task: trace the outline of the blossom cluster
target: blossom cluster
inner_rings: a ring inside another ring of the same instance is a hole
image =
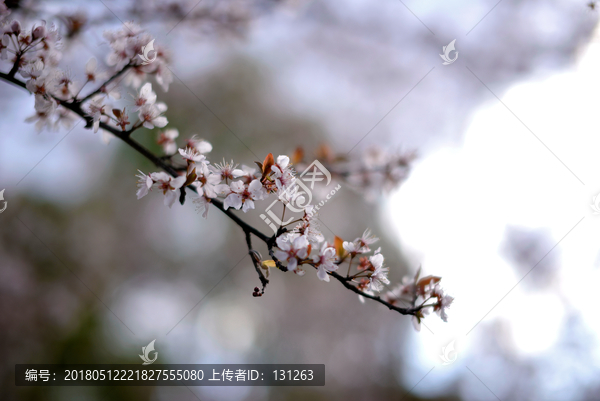
[[[36,129],[40,130],[47,127],[54,130],[61,126],[70,127],[75,117],[68,110],[58,105],[57,98],[73,88],[67,71],[60,71],[57,67],[62,55],[60,37],[55,26],[47,26],[45,22],[30,29],[24,29],[17,19],[2,27],[0,46],[0,60],[8,61],[14,66],[8,74],[13,76],[18,72],[22,77],[27,79],[26,88],[36,95],[35,102],[36,113],[27,119],[28,122],[36,122]]]
[[[404,276],[402,283],[385,293],[383,297],[387,302],[393,305],[403,303],[420,304],[424,307],[413,316],[413,323],[416,329],[420,330],[421,319],[433,311],[437,313],[445,323],[448,317],[446,312],[447,308],[451,305],[454,299],[452,296],[445,294],[444,290],[440,287],[440,282],[441,278],[436,276],[427,276],[419,279],[420,268],[415,277]],[[433,303],[427,304],[428,301],[433,301]]]
[[[0,21],[4,18],[10,15],[11,11],[6,5],[4,0],[0,0]]]
[[[329,282],[332,277],[358,294],[361,301],[370,298],[402,313],[413,315],[417,329],[424,315],[434,311],[446,322],[448,308],[454,299],[439,287],[440,278],[432,276],[404,280],[402,284],[380,295],[390,284],[389,271],[380,248],[370,249],[378,240],[367,228],[361,236],[351,241],[336,237],[328,241],[321,231],[318,222],[318,205],[305,204],[294,167],[303,168],[303,152],[298,149],[292,157],[280,155],[276,158],[270,153],[254,167],[229,162],[211,163],[206,156],[213,150],[210,143],[194,135],[187,139],[183,147],[178,147],[179,130],[167,127],[166,104],[159,101],[148,79],[151,75],[166,92],[172,80],[165,51],[159,47],[153,49],[154,39],[134,23],[126,23],[121,30],[105,32],[103,36],[110,49],[105,61],[108,68],[100,69],[96,57],[86,63],[82,83],[74,79],[70,70],[59,69],[61,39],[55,27],[43,23],[25,31],[16,20],[3,27],[0,49],[0,59],[13,63],[10,72],[2,75],[15,82],[17,73],[27,81],[20,84],[35,95],[35,115],[26,120],[36,123],[36,129],[70,127],[76,118],[84,118],[95,133],[101,129],[105,140],[113,134],[131,144],[130,133],[139,128],[163,128],[156,139],[166,155],[161,158],[142,152],[164,170],[147,174],[139,170],[137,196],[139,200],[153,190],[162,192],[165,206],[172,207],[177,200],[184,204],[187,188],[197,194],[193,200],[203,217],[207,218],[211,204],[217,205],[245,230],[249,250],[264,287],[271,268],[275,268],[302,276],[307,268],[314,268],[319,280]],[[379,150],[367,151],[359,163],[332,154],[327,147],[320,147],[317,157],[332,170],[332,175],[370,193],[400,183],[406,175],[411,156],[395,156]],[[228,209],[235,209],[246,213],[256,208],[257,202],[266,200],[270,195],[275,195],[286,211],[288,204],[302,205],[303,216],[281,227],[271,239],[257,231],[253,232],[267,244],[270,258],[265,260],[252,248],[248,226]],[[120,82],[133,89],[129,98],[121,100]],[[129,103],[120,108],[108,104],[109,99]],[[80,97],[83,88],[90,83],[97,88]],[[130,121],[131,113],[137,113],[137,122]],[[256,288],[253,295],[262,296]]]
[[[111,50],[106,59],[107,65],[116,67],[117,71],[127,67],[131,67],[130,72],[124,78],[124,84],[137,88],[147,79],[148,75],[154,75],[158,84],[167,92],[170,84],[173,80],[173,76],[168,66],[170,59],[165,49],[159,46],[154,50],[156,54],[148,53],[154,60],[150,63],[143,63],[144,48],[154,41],[151,35],[143,31],[140,26],[132,22],[125,22],[122,29],[115,31],[105,31],[103,36],[110,46]]]
[[[224,162],[212,165],[205,155],[212,150],[212,145],[206,141],[193,136],[187,140],[187,147],[177,149],[185,164],[185,173],[175,178],[163,172],[147,174],[140,172],[137,193],[138,199],[144,196],[153,188],[159,188],[165,196],[164,203],[170,207],[174,204],[177,198],[177,191],[186,186],[191,187],[199,196],[193,200],[202,211],[203,217],[207,217],[211,199],[222,197],[225,210],[232,208],[246,212],[255,208],[255,201],[266,199],[269,193],[274,193],[280,189],[285,190],[289,184],[294,183],[288,156],[279,156],[276,162],[270,154],[265,161],[265,168],[262,163],[260,170],[245,165],[239,166],[233,162]],[[175,139],[180,135],[177,129],[170,128],[159,134],[158,141],[163,147],[168,155],[176,146]]]
[[[187,141],[187,147],[177,149],[186,166],[180,169],[181,175],[175,177],[163,172],[139,173],[137,197],[142,198],[155,188],[163,193],[165,206],[172,206],[187,186],[191,187],[198,195],[194,200],[205,219],[213,199],[222,197],[224,210],[231,208],[248,212],[256,207],[255,202],[264,200],[271,194],[278,195],[281,202],[285,204],[286,200],[285,194],[295,193],[296,175],[288,156],[280,155],[275,159],[270,153],[262,163],[257,161],[258,169],[243,165],[239,168],[233,161],[211,164],[205,155],[213,149],[208,142],[194,136]],[[348,242],[336,236],[331,242],[326,240],[318,225],[318,215],[314,205],[308,205],[293,228],[281,227],[275,238],[275,248],[271,254],[272,260],[259,261],[268,278],[270,269],[274,267],[303,276],[307,267],[315,268],[318,279],[329,282],[331,276],[355,286],[359,291],[361,302],[366,297],[374,297],[389,285],[389,267],[385,266],[385,260],[380,248],[372,250],[371,246],[379,240],[367,228],[362,236]],[[386,292],[382,297],[383,301],[393,306],[402,304],[415,309],[413,316],[415,327],[419,329],[421,319],[432,310],[437,312],[443,320],[447,320],[447,309],[453,301],[452,297],[445,295],[439,285],[440,277],[429,276],[419,280],[417,275],[412,281],[405,279],[401,285]],[[176,129],[168,129],[159,134],[158,141],[167,153],[171,153],[176,146],[175,140],[180,135]],[[341,266],[347,266],[347,274],[343,276],[337,273]],[[262,295],[255,289],[254,296]]]
[[[399,186],[408,176],[411,163],[415,159],[415,154],[411,152],[405,153],[395,153],[378,146],[372,146],[356,157],[349,158],[347,154],[334,154],[327,145],[323,144],[315,151],[315,156],[331,173],[336,178],[343,181],[358,192],[364,195],[367,200],[372,201],[376,199],[379,194],[388,192]],[[298,166],[298,170],[303,169],[307,165],[304,161],[304,151],[301,147],[294,152],[293,159],[294,163]]]
[[[82,74],[82,80],[77,80],[70,69],[63,69],[59,67],[62,45],[58,30],[53,25],[48,27],[45,22],[28,30],[23,29],[19,21],[15,20],[3,27],[0,45],[0,59],[8,61],[14,66],[9,75],[13,76],[17,73],[26,79],[26,88],[35,95],[35,114],[25,121],[35,122],[37,131],[44,129],[56,130],[60,126],[70,128],[78,116],[72,111],[81,108],[90,119],[94,132],[98,132],[101,122],[122,131],[132,131],[143,126],[149,129],[156,127],[164,127],[168,122],[164,114],[168,107],[163,102],[159,102],[150,82],[145,82],[151,74],[163,90],[167,91],[174,77],[168,67],[169,59],[165,50],[159,46],[149,53],[153,59],[152,63],[144,64],[141,56],[144,52],[144,48],[155,41],[135,23],[127,22],[121,29],[114,31],[106,31],[103,36],[111,49],[106,58],[106,67],[100,68],[97,58],[89,59]],[[114,108],[107,99],[121,100],[121,93],[118,87],[121,83],[132,88],[134,92],[123,108]],[[79,95],[87,84],[95,85],[96,89],[84,96]],[[137,113],[137,122],[132,124],[128,110]],[[103,139],[107,141],[111,135],[103,131]],[[119,82],[114,78],[121,76]]]

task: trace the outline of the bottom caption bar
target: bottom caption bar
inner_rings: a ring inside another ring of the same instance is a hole
[[[54,364],[16,364],[15,369],[15,386],[184,386],[325,386],[325,364],[159,364],[148,366],[129,364],[109,365],[89,364],[58,365]]]

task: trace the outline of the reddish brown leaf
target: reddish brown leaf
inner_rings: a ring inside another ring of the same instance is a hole
[[[263,165],[262,174],[262,179],[263,179],[271,172],[271,168],[275,163],[275,161],[272,153],[269,153],[265,158],[262,164]]]
[[[333,155],[328,145],[326,144],[321,144],[317,150],[316,153],[316,158],[325,162],[331,162],[333,159]]]
[[[439,277],[430,275],[425,277],[424,277],[419,280],[416,285],[421,292],[423,292],[426,285],[428,285],[433,282],[433,284],[434,284],[438,283],[441,279],[441,277]]]
[[[297,164],[301,162],[304,158],[304,151],[302,147],[297,147],[293,154],[292,159],[292,164]]]
[[[345,251],[343,247],[343,241],[340,237],[336,236],[334,238],[334,248],[336,249],[338,257],[342,258],[345,253]]]

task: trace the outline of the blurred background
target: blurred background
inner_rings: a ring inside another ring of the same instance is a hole
[[[323,283],[312,272],[303,277],[273,271],[264,297],[252,298],[252,290],[259,282],[246,250],[242,231],[214,208],[204,221],[191,204],[166,209],[159,195],[135,200],[136,170],[154,171],[153,165],[115,139],[105,146],[98,135],[82,128],[39,133],[23,120],[33,113],[33,97],[16,87],[0,82],[0,187],[9,206],[0,216],[0,391],[4,400],[106,400],[596,400],[600,389],[600,322],[596,298],[600,272],[600,218],[589,205],[600,191],[599,135],[597,129],[600,53],[596,4],[570,0],[382,1],[284,0],[222,1],[23,1],[4,1],[14,17],[29,25],[42,19],[56,23],[66,41],[61,65],[81,80],[86,62],[94,56],[103,63],[108,47],[101,36],[105,29],[120,29],[123,21],[136,21],[170,51],[175,78],[167,94],[155,86],[159,99],[170,105],[166,115],[183,139],[196,133],[213,144],[210,161],[232,160],[249,165],[268,154],[291,154],[299,144],[309,153],[326,141],[333,151],[359,159],[371,145],[394,151],[416,151],[418,156],[404,185],[380,197],[343,187],[320,213],[324,235],[353,239],[369,226],[379,237],[393,283],[422,266],[424,273],[442,276],[445,289],[455,297],[447,324],[432,315],[416,333],[409,319],[374,303],[363,303],[336,282]],[[140,349],[155,338],[160,363],[325,363],[326,387],[58,387],[14,387],[15,363],[139,363]],[[454,39],[459,56],[455,63],[442,66],[441,49]],[[139,130],[134,136],[155,151],[157,131]],[[457,360],[445,365],[441,356],[451,343]],[[267,233],[257,213],[242,216]]]

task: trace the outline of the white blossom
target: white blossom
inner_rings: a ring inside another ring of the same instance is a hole
[[[72,80],[70,70],[64,71],[56,71],[54,79],[55,83],[54,92],[56,96],[64,100],[67,100],[75,96],[76,92],[74,88],[74,84]]]
[[[371,274],[369,278],[369,288],[371,291],[378,292],[383,288],[384,284],[390,284],[389,280],[387,277],[388,271],[389,273],[389,268],[383,267],[384,257],[379,253],[370,257],[369,260],[373,266],[374,270]]]
[[[313,262],[318,266],[317,274],[318,278],[323,281],[329,282],[330,280],[328,272],[336,271],[339,266],[335,264],[336,260],[336,252],[335,248],[326,243],[323,243],[318,255],[313,255]]]
[[[159,59],[157,64],[156,75],[155,77],[157,82],[162,88],[166,92],[168,92],[169,87],[173,80],[173,75],[171,71],[161,59]],[[161,53],[159,50],[158,54],[160,55]]]
[[[343,247],[346,252],[353,254],[353,256],[357,254],[361,254],[370,252],[369,245],[378,241],[378,238],[372,236],[370,230],[366,229],[361,238],[356,238],[353,242],[345,241],[343,243]]]
[[[36,59],[35,61],[30,62],[26,64],[20,68],[19,72],[23,77],[28,78],[37,78],[41,76],[44,70],[45,66],[44,62],[40,59]]]
[[[411,321],[416,331],[420,332],[421,328],[421,324],[419,318],[416,317],[418,316],[412,316]]]
[[[289,162],[289,157],[285,155],[278,156],[275,164],[270,168],[274,174],[274,180],[279,191],[288,192],[296,192],[287,190],[294,184],[295,179],[293,170]]]
[[[276,241],[277,247],[280,249],[274,251],[275,257],[282,261],[287,262],[287,267],[288,271],[294,271],[296,274],[303,275],[304,271],[298,267],[298,259],[303,260],[307,258],[308,254],[308,249],[309,243],[305,236],[296,236],[291,234],[279,236]]]
[[[156,173],[152,173],[151,176],[152,180],[157,184],[159,190],[163,191],[164,196],[165,194],[164,203],[165,205],[170,207],[174,204],[178,197],[179,189],[182,187],[186,180],[186,176],[181,176],[174,178],[166,173],[162,172],[158,172]]]
[[[213,173],[208,167],[206,163],[201,163],[195,166],[195,172],[197,177],[195,183],[199,195],[204,195],[208,198],[217,198],[217,190],[216,186],[222,181],[220,175]]]
[[[277,159],[275,164],[271,168],[274,173],[278,175],[283,175],[288,168],[290,160],[288,156],[284,155],[280,155]]]
[[[448,317],[446,311],[450,306],[454,300],[452,296],[444,294],[444,292],[438,284],[436,284],[432,292],[432,296],[437,297],[438,301],[434,309],[440,318],[446,323]]]
[[[132,58],[127,46],[127,41],[124,39],[119,39],[110,44],[113,51],[108,55],[106,59],[106,63],[110,66],[114,66],[119,70],[126,66],[130,62]]]
[[[206,157],[192,148],[187,147],[189,148],[183,149],[179,148],[179,152],[183,159],[187,160],[188,162],[197,163],[205,162]]]
[[[93,120],[93,127],[94,133],[98,132],[100,122],[102,118],[105,113],[104,108],[105,107],[104,100],[101,96],[94,96],[90,102],[87,106],[87,113]]]
[[[54,128],[55,130],[61,127],[65,129],[71,129],[71,128],[79,118],[77,114],[61,106],[59,106],[56,111],[55,115],[56,119],[54,123]]]
[[[265,199],[268,195],[267,191],[266,190],[259,179],[254,179],[249,185],[248,189],[251,195],[253,200],[261,200]]]
[[[357,253],[358,251],[357,243],[356,245],[354,242],[344,241],[343,244],[343,249],[347,251],[345,252],[352,253]]]
[[[38,132],[47,127],[50,129],[54,129],[53,119],[56,111],[57,105],[55,101],[50,99],[46,99],[45,97],[40,95],[35,95],[35,107],[36,113],[32,116],[26,118],[25,122],[32,122],[36,121],[35,127]]]
[[[154,183],[150,175],[146,175],[146,174],[139,170],[138,169],[139,174],[136,176],[139,178],[138,183],[138,191],[136,192],[137,198],[138,200],[147,195],[149,191]]]
[[[51,89],[54,85],[54,82],[52,78],[46,75],[47,76],[37,76],[39,77],[29,79],[26,84],[26,88],[33,94],[45,96],[49,94]]]
[[[226,162],[223,158],[223,162],[209,167],[214,174],[219,174],[222,180],[231,180],[245,176],[246,174],[245,172],[237,168],[237,164],[234,163],[233,160],[230,162]]]
[[[157,141],[162,147],[166,155],[171,155],[177,153],[177,146],[175,140],[179,135],[178,129],[171,128],[160,132],[159,137]]]
[[[128,72],[123,79],[123,85],[132,87],[136,88],[140,87],[143,83],[147,81],[147,76],[148,74],[145,69],[143,65],[138,66],[131,66]]]
[[[193,135],[187,142],[187,146],[195,149],[200,153],[205,154],[203,153],[208,153],[212,151],[212,146],[208,141],[201,139],[197,139],[197,135]]]
[[[254,200],[261,200],[267,197],[268,195],[266,190],[258,179],[254,179],[247,187],[242,181],[235,181],[230,184],[231,193],[225,198],[224,205],[225,209],[232,207],[238,210],[241,208],[245,212],[251,209],[254,209]]]
[[[362,291],[367,295],[374,295],[374,292],[370,290],[366,289]],[[359,300],[363,305],[365,302],[365,297],[361,295],[358,295]]]
[[[202,196],[196,197],[193,200],[194,204],[196,204],[196,211],[200,212],[202,213],[202,217],[206,219],[208,215],[210,203],[210,199],[204,195],[200,195]]]
[[[318,244],[324,241],[324,237],[320,230],[318,222],[317,215],[318,214],[313,205],[308,205],[304,210],[304,214],[301,221],[294,229],[294,232],[298,232],[303,235],[306,235],[309,242],[314,245]]]
[[[142,121],[145,128],[152,129],[155,127],[161,128],[167,125],[168,119],[161,114],[167,110],[167,107],[164,103],[160,102],[155,104],[148,104],[144,105],[139,109],[138,118]]]
[[[371,245],[379,240],[379,238],[375,237],[371,232],[371,230],[367,228],[363,233],[363,234],[359,240],[362,244],[367,246]]]
[[[106,74],[104,73],[97,72],[97,59],[93,57],[86,63],[86,64],[85,68],[86,80],[90,82],[94,82],[98,80],[101,80],[105,78]]]
[[[346,252],[353,254],[353,255],[366,253],[370,251],[370,250],[367,246],[363,246],[363,245],[360,241],[360,239],[356,239],[352,242],[346,241],[343,242],[343,247]]]
[[[136,95],[132,95],[135,105],[134,110],[136,111],[140,110],[143,106],[147,105],[151,105],[155,104],[157,97],[156,93],[153,92],[151,83],[147,83],[142,86],[140,90]]]

